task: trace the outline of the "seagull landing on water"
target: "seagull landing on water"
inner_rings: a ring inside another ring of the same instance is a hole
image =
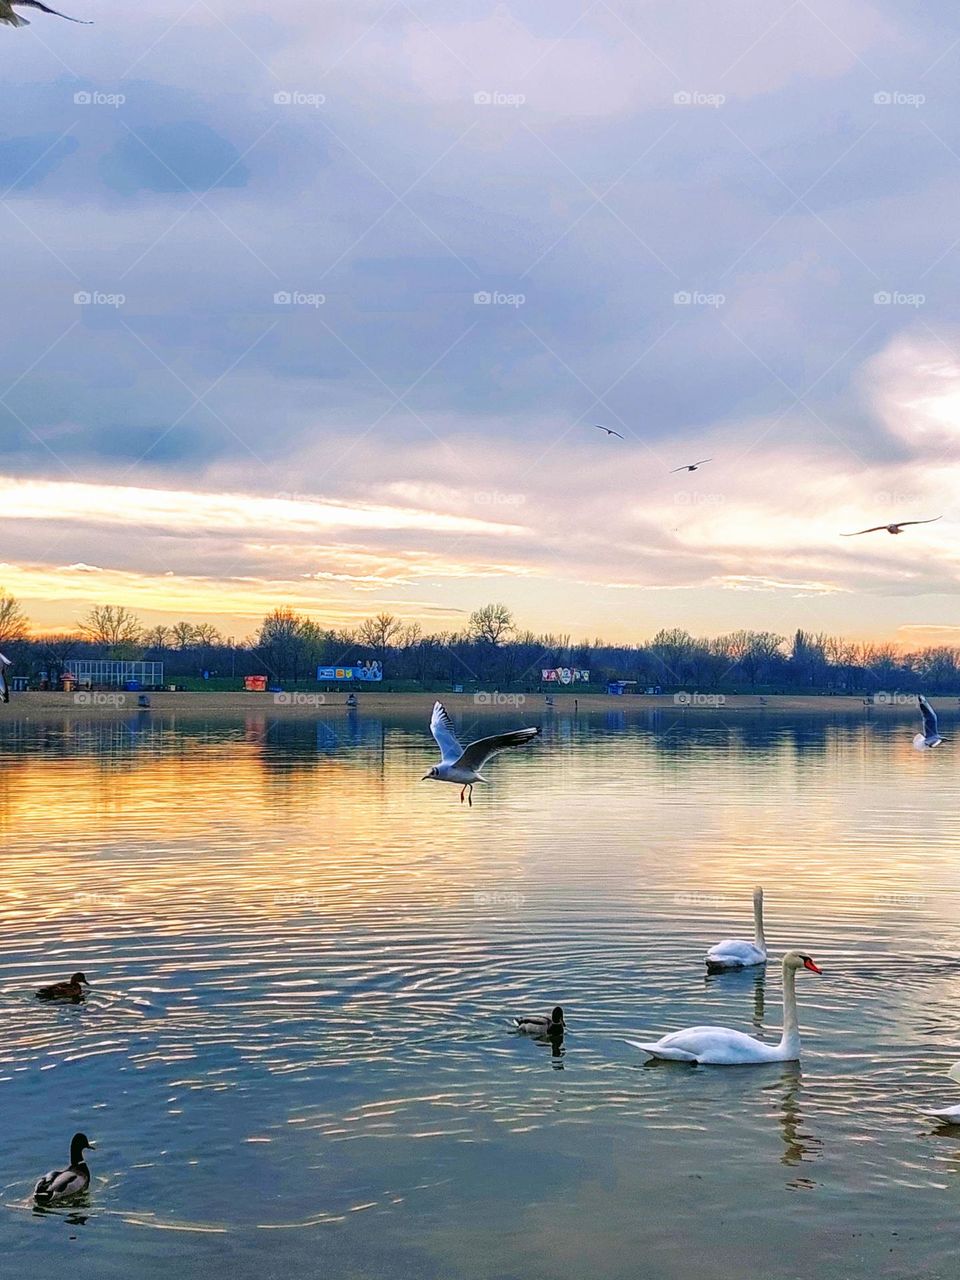
[[[471,808],[473,785],[478,782],[489,782],[479,772],[491,757],[510,747],[523,745],[540,735],[540,727],[532,727],[479,739],[462,748],[456,736],[453,725],[443,704],[436,700],[433,709],[430,727],[441,753],[441,762],[420,780],[437,780],[461,785],[461,804],[466,791]]]
[[[73,18],[47,6],[38,0],[0,0],[0,23],[18,27],[29,25],[29,21],[17,14],[12,5],[33,7],[51,15],[58,16],[67,20],[85,25],[92,25],[92,23]]]
[[[918,702],[922,717],[923,725],[923,732],[914,736],[913,745],[918,750],[931,749],[941,744],[943,740],[938,733],[938,726],[937,715],[923,695],[918,695]]]
[[[682,471],[694,472],[701,466],[713,460],[709,457],[708,459],[700,460],[692,464],[685,464],[677,468],[671,469],[670,474]]]
[[[10,697],[9,687],[6,677],[6,668],[12,665],[10,660],[0,653],[0,702],[5,704],[9,703]]]
[[[942,516],[923,520],[903,521],[892,523],[887,525],[875,526],[848,534],[842,534],[839,536],[857,536],[876,531],[885,531],[892,535],[898,535],[902,533],[904,528],[908,526],[932,523],[942,518]]]
[[[622,440],[626,438],[623,435],[600,424],[595,424],[596,429],[602,430],[609,436],[614,436]]]

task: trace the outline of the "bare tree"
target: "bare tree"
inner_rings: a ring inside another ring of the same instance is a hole
[[[395,616],[385,613],[380,613],[376,617],[365,620],[359,628],[359,640],[365,645],[378,651],[382,660],[391,644],[401,633],[403,629],[403,623]]]
[[[29,630],[29,625],[26,617],[19,603],[13,595],[0,589],[0,645],[8,644],[25,639]]]
[[[172,638],[175,645],[178,650],[182,651],[192,646],[194,642],[195,632],[195,625],[186,621],[179,621],[172,627],[171,632]]]
[[[144,637],[144,642],[148,648],[154,649],[162,651],[168,648],[171,637],[171,629],[167,626],[159,623],[149,630]]]
[[[103,605],[93,607],[85,618],[80,621],[79,628],[84,637],[91,642],[109,647],[113,651],[139,646],[143,636],[143,628],[138,618],[123,606]]]
[[[511,634],[516,628],[512,613],[506,605],[501,603],[491,603],[482,607],[470,615],[468,627],[472,638],[497,646]]]

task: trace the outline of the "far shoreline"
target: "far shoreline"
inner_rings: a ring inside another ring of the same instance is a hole
[[[514,717],[540,723],[555,715],[664,711],[673,716],[752,713],[916,715],[916,695],[897,695],[884,702],[867,703],[862,695],[689,694],[690,703],[677,702],[674,694],[655,695],[555,692],[550,706],[544,694],[416,692],[362,691],[356,691],[358,714],[393,713],[417,716],[428,722],[434,701],[440,700],[456,715]],[[328,693],[295,691],[283,693],[232,691],[163,691],[146,693],[101,690],[92,692],[34,691],[13,693],[8,705],[0,705],[0,721],[9,716],[65,715],[88,718],[164,715],[243,717],[253,714],[279,719],[312,718],[350,714],[346,701],[350,691]],[[942,707],[952,703],[956,695],[943,695],[932,699]],[[149,708],[137,705],[141,695],[149,699]]]

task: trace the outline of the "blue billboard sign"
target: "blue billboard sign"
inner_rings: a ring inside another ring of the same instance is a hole
[[[316,678],[318,682],[361,681],[383,681],[382,665],[378,662],[372,662],[361,666],[318,666]]]

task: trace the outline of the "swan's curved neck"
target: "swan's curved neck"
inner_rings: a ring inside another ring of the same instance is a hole
[[[797,1014],[795,980],[797,971],[785,964],[783,968],[783,1030],[779,1047],[784,1056],[791,1059],[799,1056],[800,1048],[800,1039]]]
[[[766,946],[763,922],[763,892],[759,890],[754,893],[754,913],[755,935],[755,944],[758,949],[766,950]]]

